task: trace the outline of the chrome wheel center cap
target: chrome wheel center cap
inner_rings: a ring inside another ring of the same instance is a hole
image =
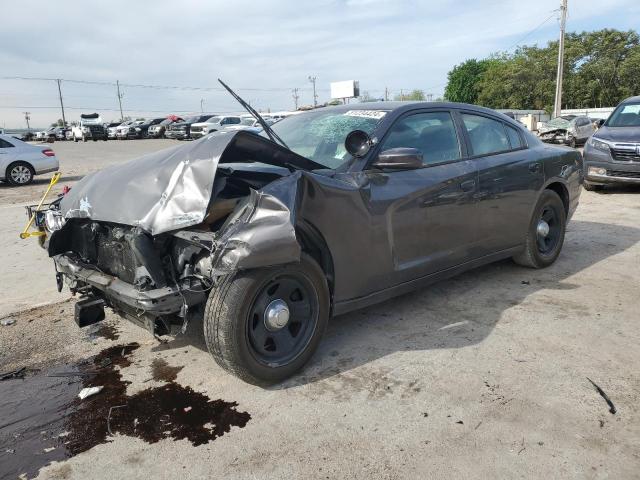
[[[290,315],[289,309],[287,303],[281,299],[276,299],[269,303],[264,314],[264,322],[267,329],[271,331],[276,331],[282,329],[288,324]]]
[[[547,222],[543,220],[540,220],[537,226],[537,234],[542,237],[547,237],[549,233],[550,229],[550,228]]]

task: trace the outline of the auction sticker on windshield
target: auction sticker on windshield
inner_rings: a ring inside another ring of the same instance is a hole
[[[358,117],[372,118],[377,120],[381,119],[386,115],[387,111],[373,110],[350,110],[343,115],[347,116]]]

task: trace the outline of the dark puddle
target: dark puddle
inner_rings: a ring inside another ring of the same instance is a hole
[[[182,370],[183,366],[173,367],[169,366],[165,360],[161,359],[154,359],[152,362],[152,373],[153,379],[157,381],[172,382],[176,380],[178,373]]]
[[[114,341],[119,338],[119,333],[115,326],[101,322],[99,322],[97,327],[94,327],[94,330],[90,331],[89,335],[94,338],[100,337],[105,339]]]
[[[187,439],[195,446],[205,444],[230,431],[231,427],[244,427],[251,417],[248,413],[236,411],[237,403],[218,400],[210,400],[207,396],[175,383],[176,376],[182,367],[171,367],[162,360],[156,360],[152,367],[154,379],[168,383],[162,386],[149,388],[130,396],[126,396],[127,381],[122,380],[119,368],[130,366],[130,354],[138,348],[137,344],[107,348],[89,362],[76,366],[50,370],[27,378],[0,382],[0,478],[14,478],[24,472],[30,479],[38,474],[39,469],[53,461],[63,460],[88,450],[97,445],[109,441],[110,433],[127,435],[153,443],[166,438],[177,440]],[[104,386],[101,392],[82,401],[76,396],[82,387]]]

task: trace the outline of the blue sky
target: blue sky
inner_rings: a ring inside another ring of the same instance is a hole
[[[105,2],[55,2],[48,1],[8,2],[3,3],[0,35],[0,126],[23,127],[23,110],[30,110],[33,125],[43,126],[60,117],[56,84],[52,81],[7,80],[1,77],[24,76],[124,83],[123,109],[132,116],[161,116],[166,113],[199,111],[202,99],[205,111],[218,112],[237,110],[235,102],[222,91],[145,88],[130,85],[214,87],[219,76],[259,109],[281,110],[293,108],[291,89],[298,87],[301,105],[313,103],[308,75],[316,76],[320,102],[328,99],[330,81],[358,79],[362,90],[380,98],[387,86],[392,94],[416,88],[441,96],[449,69],[468,58],[481,58],[519,43],[544,43],[558,37],[558,23],[555,16],[531,33],[559,7],[559,0],[522,1],[518,0],[457,1],[377,0],[256,1],[234,0],[201,2],[180,0],[147,2],[110,0]],[[604,28],[631,29],[640,26],[640,2],[636,0],[569,0],[568,31],[578,31]],[[83,110],[101,111],[106,120],[119,117],[115,86],[62,82],[68,120],[76,119]]]

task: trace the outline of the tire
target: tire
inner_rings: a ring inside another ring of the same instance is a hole
[[[82,137],[82,141],[85,142],[89,141],[88,140],[84,134]]]
[[[77,137],[74,135],[73,138],[74,142],[77,143],[79,141]]]
[[[97,142],[97,138],[93,138],[91,139],[95,142]]]
[[[586,191],[602,191],[604,187],[603,185],[593,184],[586,182],[585,181],[583,185]]]
[[[575,137],[572,137],[569,143],[569,145],[570,147],[575,149],[577,145]]]
[[[35,173],[35,172],[32,166],[25,162],[19,161],[13,163],[8,166],[5,175],[6,181],[13,186],[23,186],[32,183]]]
[[[540,196],[532,215],[526,237],[524,250],[513,258],[517,264],[532,268],[544,268],[553,264],[559,255],[564,241],[566,226],[566,214],[564,205],[558,194],[551,190],[544,190]],[[539,223],[545,220],[548,228],[547,235],[542,236],[539,232]]]
[[[222,278],[217,287],[213,289],[207,302],[204,314],[204,334],[207,347],[214,359],[221,367],[245,381],[257,385],[267,385],[283,381],[299,370],[309,361],[319,344],[327,325],[329,313],[329,291],[324,273],[314,260],[303,253],[300,263],[241,272]],[[286,299],[285,305],[292,310],[291,317],[286,325],[275,331],[267,327],[267,307],[283,301],[280,296],[283,292]],[[279,345],[285,345],[288,341],[293,344],[279,349]]]

